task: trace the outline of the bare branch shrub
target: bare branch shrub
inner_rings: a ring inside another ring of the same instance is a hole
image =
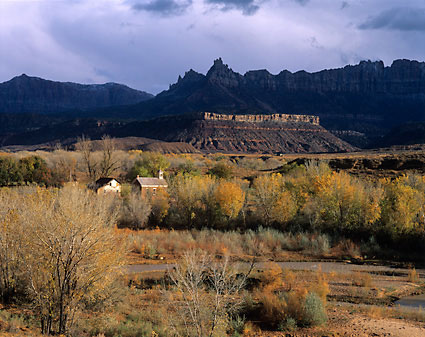
[[[123,226],[132,228],[139,229],[143,228],[146,224],[151,213],[151,206],[147,199],[140,196],[140,193],[132,193],[123,201],[123,205],[121,211],[120,224]]]
[[[192,250],[184,253],[180,261],[169,275],[175,287],[176,291],[172,302],[174,315],[171,325],[174,329],[176,335],[205,337],[206,336],[223,336],[228,326],[230,316],[243,301],[237,296],[243,288],[249,273],[245,274],[238,273],[237,269],[230,263],[228,255],[218,262],[213,261],[212,256],[203,251],[197,250]]]

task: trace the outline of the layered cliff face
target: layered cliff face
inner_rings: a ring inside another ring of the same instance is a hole
[[[372,61],[362,61],[359,65],[349,66],[339,69],[325,70],[314,73],[310,73],[303,71],[292,73],[285,70],[277,75],[272,75],[266,70],[249,71],[243,76],[236,76],[234,72],[225,65],[219,60],[214,63],[213,70],[210,70],[213,80],[222,85],[227,87],[246,86],[251,86],[273,91],[285,90],[290,91],[305,91],[321,93],[330,92],[340,92],[363,93],[369,94],[380,93],[410,95],[425,93],[425,63],[421,62],[405,60],[398,60],[394,61],[391,67],[385,67],[382,61],[370,62]],[[220,74],[219,81],[217,81],[216,71]],[[228,74],[227,79],[225,74]]]
[[[275,153],[279,152],[290,153],[325,152],[346,152],[355,150],[354,147],[338,138],[315,122],[319,121],[312,116],[300,116],[301,118],[279,115],[281,116],[256,115],[230,116],[210,113],[165,117],[143,122],[133,122],[116,131],[115,136],[127,135],[161,139],[170,142],[183,142],[191,144],[196,149],[208,152],[247,153]]]
[[[290,122],[299,123],[297,122],[306,123],[310,123],[315,125],[319,125],[319,117],[315,116],[307,115],[295,115],[281,114],[259,115],[229,115],[212,113],[208,112],[204,112],[199,115],[201,119],[205,120],[216,121],[224,121],[247,122],[251,123],[272,122],[279,122],[286,123]]]
[[[321,124],[328,129],[336,132],[356,144],[363,145],[372,140],[385,134],[394,126],[410,121],[425,121],[425,63],[406,60],[396,60],[388,68],[380,61],[376,62],[364,61],[357,65],[311,73],[301,71],[294,73],[285,70],[276,75],[271,74],[266,70],[250,71],[243,75],[234,72],[218,58],[206,75],[190,71],[168,90],[156,96],[153,100],[122,110],[121,115],[141,119],[150,118],[160,115],[168,115],[204,111],[211,111],[222,114],[294,114],[319,116]]]
[[[30,77],[26,75],[22,75],[7,82],[0,83],[0,113],[38,113],[42,114],[57,113],[72,111],[84,111],[114,106],[126,105],[139,103],[145,100],[152,98],[153,96],[144,92],[132,89],[126,86],[114,83],[110,83],[99,85],[84,85],[67,82],[58,82],[50,81],[35,77]]]
[[[148,121],[124,123],[120,122],[107,122],[96,120],[76,120],[42,128],[19,135],[0,138],[0,145],[6,146],[61,142],[67,144],[83,134],[96,140],[106,133],[116,138],[133,137],[140,137],[170,142],[186,143],[198,150],[209,152],[244,153],[267,153],[271,154],[279,152],[288,153],[329,152],[346,152],[356,150],[352,146],[338,138],[319,125],[315,116],[259,115],[230,116],[212,113],[197,113],[177,116],[162,117]]]

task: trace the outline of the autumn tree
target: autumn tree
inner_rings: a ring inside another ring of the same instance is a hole
[[[39,190],[28,195],[24,204],[19,210],[20,218],[25,227],[26,235],[22,238],[25,249],[25,261],[24,268],[29,281],[29,290],[36,314],[40,320],[42,333],[49,334],[65,334],[72,321],[73,315],[83,301],[89,300],[105,290],[120,269],[115,268],[122,263],[123,247],[114,233],[114,227],[117,212],[112,199],[106,197],[99,197],[86,190],[73,187],[68,187],[59,191],[49,190]]]
[[[235,182],[225,181],[220,181],[215,189],[214,194],[214,198],[220,211],[226,216],[230,219],[236,218],[239,214],[244,204],[245,200],[245,193],[239,184]]]
[[[353,232],[367,229],[371,229],[373,224],[380,218],[381,212],[380,201],[381,203],[382,190],[380,186],[358,180],[343,172],[331,172],[316,176],[312,180],[312,195],[304,210],[313,225],[322,228],[337,231],[349,231]]]
[[[167,215],[170,207],[170,196],[168,192],[164,189],[157,190],[155,195],[152,195],[150,200],[151,208],[150,220],[153,225],[159,225]]]
[[[18,208],[22,206],[23,196],[18,189],[1,188],[0,191],[0,293],[3,303],[7,303],[21,293],[22,294],[27,285],[23,264],[25,260],[24,248],[25,248],[22,238],[24,237],[26,231],[19,218]]]
[[[384,181],[385,191],[382,202],[382,223],[388,232],[395,237],[417,230],[422,232],[425,226],[425,177],[413,177],[403,176],[391,181],[388,180]]]
[[[170,190],[173,201],[171,212],[171,218],[174,224],[180,224],[184,226],[191,227],[208,222],[209,215],[214,207],[213,196],[216,180],[208,176],[189,176],[177,175],[171,183]]]
[[[269,225],[275,222],[283,224],[291,220],[297,211],[297,205],[290,191],[286,189],[283,178],[281,174],[274,174],[270,175],[264,175],[255,179],[253,186],[253,196],[255,207],[255,211],[258,217],[263,220],[265,225]]]

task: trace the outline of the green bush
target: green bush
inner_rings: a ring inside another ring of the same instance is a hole
[[[246,319],[245,316],[240,317],[242,316],[237,315],[237,316],[230,320],[229,325],[229,329],[232,337],[242,336],[244,328]]]
[[[295,331],[297,327],[297,323],[295,319],[291,317],[289,317],[287,318],[279,324],[278,329],[280,331],[286,331],[290,332]]]
[[[225,163],[221,162],[219,162],[208,171],[209,174],[218,178],[223,179],[228,179],[232,177],[233,175],[233,168]]]
[[[305,326],[315,326],[324,324],[327,320],[326,310],[322,301],[317,294],[313,292],[309,292],[305,298],[304,307],[304,315],[303,319],[301,323]]]

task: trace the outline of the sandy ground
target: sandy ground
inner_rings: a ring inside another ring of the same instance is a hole
[[[286,332],[263,332],[257,335],[252,335],[252,337],[329,337],[389,337],[425,337],[425,324],[396,319],[384,318],[373,318],[357,313],[353,313],[343,310],[338,310],[337,312],[329,313],[329,321],[327,326],[322,328],[304,329],[298,331],[294,333]]]
[[[391,319],[385,318],[372,318],[361,315],[355,315],[346,322],[342,322],[339,328],[335,326],[332,327],[333,334],[329,335],[340,336],[365,337],[368,336],[383,336],[406,337],[425,337],[425,324],[421,323],[408,322],[404,320]]]

